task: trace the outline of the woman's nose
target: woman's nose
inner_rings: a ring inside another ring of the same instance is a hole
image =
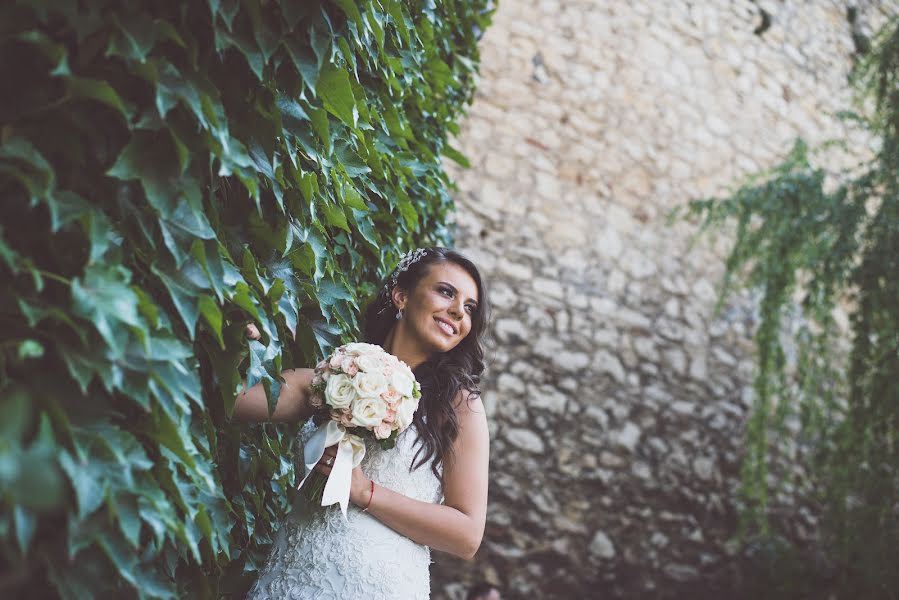
[[[454,303],[450,305],[449,310],[450,314],[457,318],[461,318],[463,314],[464,310],[462,306],[458,303]]]

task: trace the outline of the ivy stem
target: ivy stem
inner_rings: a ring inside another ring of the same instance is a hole
[[[67,286],[71,286],[72,281],[60,275],[50,272],[39,269],[35,269],[35,271],[44,277],[54,280],[63,284]]]

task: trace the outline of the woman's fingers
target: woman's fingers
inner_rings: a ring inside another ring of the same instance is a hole
[[[337,445],[326,448],[321,459],[316,465],[315,470],[325,475],[329,475],[336,459],[337,451]]]
[[[247,323],[245,330],[245,334],[248,339],[253,340],[257,340],[261,338],[261,334],[256,326],[252,323]]]

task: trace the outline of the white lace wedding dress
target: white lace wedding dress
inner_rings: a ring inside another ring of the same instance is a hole
[[[351,504],[346,522],[338,506],[314,509],[301,502],[291,513],[276,535],[272,551],[257,581],[249,593],[248,600],[328,600],[364,598],[368,600],[426,600],[430,594],[429,574],[430,550],[389,528],[373,517]],[[385,451],[372,442],[367,442],[366,454],[361,465],[363,472],[378,485],[424,502],[439,503],[442,499],[441,481],[432,472],[430,462],[410,472],[409,467],[417,449],[417,433],[413,425],[400,436],[394,449]],[[302,446],[315,429],[308,422],[300,434],[300,464],[302,464]]]

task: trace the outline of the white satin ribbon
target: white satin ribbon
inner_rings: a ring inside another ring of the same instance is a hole
[[[347,514],[353,468],[360,464],[365,455],[365,446],[362,438],[347,432],[346,428],[330,419],[326,424],[319,426],[304,446],[305,477],[296,488],[301,489],[322,457],[326,448],[337,444],[337,454],[323,490],[321,506],[328,506],[339,503],[345,519]]]

